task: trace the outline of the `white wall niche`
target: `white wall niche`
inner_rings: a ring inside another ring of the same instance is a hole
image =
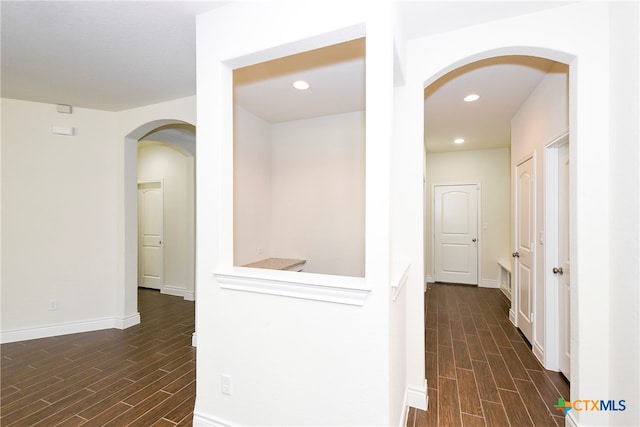
[[[240,267],[266,259],[279,258],[306,260],[301,271],[308,273],[355,277],[364,277],[365,259],[365,38],[359,38],[234,70],[234,266]],[[296,90],[292,84],[300,79],[311,84],[307,90]]]

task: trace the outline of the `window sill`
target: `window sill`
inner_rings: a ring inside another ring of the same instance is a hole
[[[234,267],[232,270],[213,273],[215,278],[222,289],[250,292],[295,298],[358,306],[363,306],[365,301],[371,290],[367,285],[365,278],[316,274],[312,273],[272,270],[238,267]]]

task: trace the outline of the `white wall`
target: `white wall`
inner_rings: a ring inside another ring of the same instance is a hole
[[[428,278],[434,278],[433,267],[433,185],[462,183],[467,184],[480,184],[481,190],[479,236],[479,248],[480,266],[479,286],[499,287],[500,272],[497,263],[500,259],[510,261],[510,151],[507,147],[498,149],[465,151],[438,153],[426,153],[426,222],[427,250],[425,264]]]
[[[163,246],[164,252],[164,282],[161,291],[172,295],[181,296],[189,300],[194,300],[194,278],[195,260],[193,256],[195,242],[193,233],[195,216],[193,199],[194,185],[194,157],[163,142],[145,140],[139,143],[138,150],[138,182],[163,180],[164,216]]]
[[[234,119],[235,126],[234,145],[234,265],[242,265],[269,257],[305,259],[304,272],[364,277],[365,143],[365,127],[364,112],[340,114],[274,124],[270,124],[236,105]]]
[[[305,259],[304,272],[364,277],[365,189],[365,116],[363,111],[276,124],[272,126],[272,223],[271,234],[272,256]]]
[[[271,222],[272,214],[272,202],[271,127],[269,123],[236,105],[234,112],[234,259],[234,265],[243,265],[272,256]]]
[[[604,394],[614,398],[625,389],[607,375],[619,359],[608,348],[623,348],[625,340],[619,333],[610,335],[612,315],[609,308],[612,288],[608,285],[612,272],[607,255],[614,245],[624,245],[622,234],[611,237],[609,230],[618,218],[625,218],[626,214],[611,210],[600,201],[609,201],[616,188],[611,174],[610,151],[622,151],[631,143],[625,138],[612,138],[610,91],[611,75],[632,79],[623,69],[621,57],[628,54],[634,64],[638,56],[637,41],[628,41],[613,50],[619,55],[611,62],[612,44],[610,40],[610,26],[628,25],[627,19],[637,26],[637,14],[610,17],[610,6],[606,3],[582,2],[561,6],[535,13],[414,40],[409,43],[407,51],[407,87],[414,92],[414,99],[399,107],[415,117],[424,86],[456,67],[493,55],[528,54],[546,57],[570,65],[570,124],[571,162],[576,166],[572,173],[573,185],[571,195],[573,234],[571,238],[573,279],[576,284],[572,302],[572,372],[571,399],[583,399]],[[627,413],[571,411],[572,420],[582,425],[614,424],[626,417],[636,417]],[[633,111],[623,110],[620,93],[615,98],[622,121],[628,126],[633,122]],[[422,137],[421,123],[405,127],[403,137],[418,140]],[[616,324],[620,325],[623,319],[633,320],[627,314],[615,313]],[[637,277],[626,272],[619,278],[637,283]],[[410,323],[422,323],[421,314],[415,313]],[[630,255],[637,259],[637,249],[634,245]],[[637,191],[630,198],[637,200]],[[637,220],[631,228],[637,230]]]
[[[114,326],[115,311],[116,256],[114,249],[116,242],[116,191],[114,187],[115,151],[115,113],[74,107],[73,114],[58,114],[55,105],[6,99],[2,99],[2,230],[2,341],[52,335],[71,331],[97,329]],[[52,135],[51,128],[54,124],[75,127],[75,136]],[[57,300],[57,311],[48,311],[48,302],[52,298]]]
[[[116,223],[117,285],[115,298],[117,315],[123,320],[125,326],[135,324],[139,318],[137,307],[137,196],[137,142],[149,132],[161,126],[172,124],[196,124],[196,99],[192,96],[123,111],[116,113],[116,138],[113,143],[115,147],[115,157],[114,184],[116,188],[116,208],[115,219]]]
[[[627,410],[614,420],[620,425],[640,425],[640,240],[640,175],[638,167],[640,160],[639,144],[640,138],[639,120],[640,114],[640,67],[638,53],[640,49],[640,8],[637,2],[622,2],[611,5],[611,52],[612,70],[610,83],[611,87],[611,157],[610,161],[611,177],[610,209],[613,214],[610,233],[612,243],[609,257],[611,264],[611,275],[607,284],[611,293],[610,308],[611,314],[609,357],[613,360],[608,375],[611,382],[612,397],[618,396],[627,401]]]
[[[2,342],[114,327],[123,328],[139,322],[137,306],[137,139],[159,125],[177,121],[195,123],[195,98],[191,97],[116,113],[74,107],[73,114],[58,114],[54,105],[6,99],[2,99],[2,230]],[[51,135],[52,125],[75,127],[75,136]],[[57,302],[57,311],[48,311],[48,303],[54,297]],[[136,135],[134,139],[125,143],[126,135]]]
[[[534,351],[542,360],[545,349],[545,314],[544,310],[545,280],[545,248],[538,235],[545,230],[544,177],[544,147],[569,130],[568,101],[568,68],[563,64],[556,64],[552,68],[519,109],[512,119],[511,126],[512,151],[511,164],[513,168],[525,158],[533,154],[535,160],[534,183],[536,190],[536,208],[535,213],[536,225],[535,254],[536,264],[533,301],[533,305],[535,312],[535,319],[533,329],[533,341]],[[515,249],[515,241],[510,243]]]
[[[404,377],[403,369],[389,364],[389,168],[392,80],[391,69],[385,66],[392,61],[391,33],[387,21],[390,12],[375,3],[366,11],[350,3],[257,3],[233,3],[198,17],[198,115],[205,118],[198,123],[198,157],[197,178],[199,231],[197,273],[198,382],[194,422],[205,424],[375,425],[397,423],[402,408],[390,407],[389,378]],[[365,279],[306,273],[266,272],[248,274],[233,266],[233,188],[232,67],[239,67],[362,36],[365,22],[367,39],[367,105],[366,252]],[[287,297],[275,291],[283,287],[295,293],[299,288],[321,293],[357,293],[365,297],[360,305]],[[221,374],[232,376],[233,396],[220,393]],[[252,292],[238,292],[229,282],[251,287]],[[268,285],[273,294],[257,293],[255,287]]]

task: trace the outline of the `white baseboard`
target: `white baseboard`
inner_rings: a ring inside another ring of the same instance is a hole
[[[139,313],[123,318],[105,318],[82,321],[48,325],[9,331],[0,332],[0,343],[6,343],[57,336],[78,333],[102,330],[114,328],[119,329],[124,329],[139,323],[140,319]]]
[[[163,294],[167,294],[167,295],[183,297],[183,299],[190,301],[194,301],[195,297],[194,292],[187,290],[183,288],[178,288],[169,286],[165,286],[159,291]]]
[[[544,351],[542,347],[536,342],[534,342],[532,347],[532,351],[534,355],[543,366],[544,366]]]
[[[500,288],[500,281],[496,280],[481,279],[479,282],[479,287],[488,288]]]
[[[402,410],[398,426],[403,427],[407,425],[407,419],[410,407],[419,408],[417,409],[426,410],[428,406],[427,381],[425,378],[424,389],[417,387],[408,386],[405,392]]]
[[[426,276],[426,280],[425,278],[426,283],[434,283],[434,278],[431,276]]]
[[[509,309],[509,319],[514,326],[517,326],[515,314],[516,313],[512,310],[514,309]]]
[[[511,301],[511,293],[507,287],[503,286],[503,284],[500,284],[500,288],[502,292],[509,301]]]
[[[114,327],[118,329],[126,329],[132,326],[136,325],[140,323],[140,313],[136,312],[135,314],[122,318],[114,318]]]
[[[195,331],[192,335],[192,345],[193,347],[197,347],[197,336]]]
[[[578,427],[579,425],[577,421],[574,417],[573,411],[570,411],[566,414],[565,419],[565,427]]]
[[[193,427],[230,427],[234,425],[230,422],[219,418],[206,415],[200,413],[196,410],[194,410]]]
[[[408,386],[406,391],[406,395],[407,405],[408,406],[423,410],[427,410],[428,404],[427,384],[427,380],[425,379],[423,388]]]

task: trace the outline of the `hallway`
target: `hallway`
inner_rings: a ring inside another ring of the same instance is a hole
[[[430,284],[425,295],[425,369],[428,382],[429,408],[427,412],[411,408],[407,419],[407,427],[466,425],[464,426],[564,426],[564,416],[554,408],[560,396],[569,400],[569,383],[558,373],[545,370],[533,355],[528,344],[508,318],[509,302],[500,290],[466,285]]]

